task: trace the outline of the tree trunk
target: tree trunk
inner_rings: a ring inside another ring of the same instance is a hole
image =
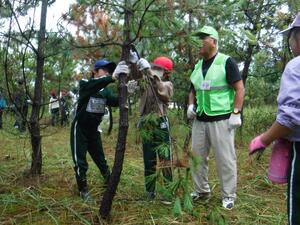
[[[120,178],[123,167],[124,156],[126,147],[126,140],[128,129],[128,114],[127,97],[126,74],[120,74],[119,79],[119,108],[120,114],[119,127],[118,140],[116,148],[115,158],[113,167],[108,186],[103,196],[100,207],[99,211],[100,215],[103,219],[109,219],[113,199],[115,195],[116,191]],[[123,45],[122,52],[122,60],[128,61],[130,48],[129,44],[130,42],[130,22],[131,14],[129,10],[128,12],[128,7],[125,7],[124,40],[125,40]],[[125,1],[125,6],[129,5],[128,4],[128,0]]]
[[[36,75],[33,100],[32,109],[30,120],[30,129],[29,127],[31,137],[32,153],[32,160],[30,172],[30,175],[40,175],[42,170],[42,155],[41,142],[42,138],[41,137],[40,130],[39,117],[41,104],[42,94],[43,71],[44,69],[44,56],[45,38],[46,26],[47,4],[47,0],[42,0],[41,18],[40,23],[40,27],[38,39],[38,46],[36,70]]]
[[[252,56],[254,47],[253,45],[249,45],[247,50],[247,54],[246,58],[242,72],[242,77],[244,85],[244,86],[246,85],[246,81],[248,77],[250,65],[252,61]]]

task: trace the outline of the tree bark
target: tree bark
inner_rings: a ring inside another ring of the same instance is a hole
[[[110,219],[110,213],[114,196],[115,196],[117,187],[119,183],[121,174],[123,167],[124,156],[126,147],[126,140],[128,129],[128,114],[127,97],[126,74],[120,74],[119,79],[119,85],[118,89],[119,93],[119,109],[120,113],[119,126],[118,140],[116,148],[115,158],[113,167],[108,186],[103,196],[100,207],[99,211],[100,215],[103,219]],[[122,50],[122,60],[128,61],[130,48],[130,25],[131,13],[128,9],[128,0],[125,0],[124,37],[124,42]]]
[[[34,95],[33,99],[32,110],[30,120],[30,126],[29,126],[31,138],[32,152],[32,160],[30,172],[30,175],[40,175],[42,170],[42,151],[41,144],[42,138],[40,133],[40,129],[39,118],[41,104],[42,94],[43,77],[44,65],[44,56],[45,40],[46,26],[47,4],[47,0],[42,0],[42,7],[41,12],[40,27],[38,39],[38,48],[37,57],[36,72],[36,76],[34,90]]]
[[[246,85],[246,81],[248,77],[250,65],[252,61],[252,57],[254,46],[249,44],[247,51],[246,58],[242,72],[242,77],[244,85],[244,86]]]

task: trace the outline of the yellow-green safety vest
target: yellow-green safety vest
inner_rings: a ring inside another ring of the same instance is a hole
[[[203,59],[199,60],[194,69],[190,77],[190,79],[194,87],[196,94],[197,107],[196,111],[198,115],[201,115],[203,111],[208,115],[211,116],[223,115],[232,112],[234,103],[235,92],[233,88],[229,85],[226,79],[226,60],[230,57],[222,53],[218,53],[215,58],[213,62],[209,68],[204,79],[203,75],[202,70]]]

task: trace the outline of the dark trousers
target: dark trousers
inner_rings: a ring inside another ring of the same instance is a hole
[[[16,120],[14,124],[15,125],[13,126],[18,128],[20,132],[25,132],[26,130],[27,117],[28,111],[28,106],[26,105],[18,107],[15,110],[15,120]]]
[[[69,124],[67,111],[66,110],[64,106],[62,106],[60,110],[61,117],[60,120],[60,124],[61,126],[65,126]]]
[[[88,151],[92,159],[95,163],[99,169],[102,175],[105,179],[109,178],[110,173],[105,157],[103,150],[101,138],[100,134],[96,129],[86,128],[79,124],[77,120],[74,120],[71,127],[71,133],[70,138],[71,144],[71,148],[73,160],[75,165],[74,168],[79,191],[86,187],[86,173],[88,169],[88,165],[86,157]]]
[[[156,174],[157,156],[163,167],[162,172],[165,180],[163,181],[168,182],[172,181],[171,156],[169,131],[168,127],[162,126],[160,125],[163,123],[168,125],[168,123],[161,117],[157,123],[157,127],[150,131],[149,130],[147,137],[142,136],[143,148],[144,171],[145,181],[145,187],[147,192],[155,192],[156,181],[155,172]],[[141,129],[144,127],[142,122]]]
[[[59,108],[55,108],[51,109],[51,124],[52,126],[56,126],[58,124],[59,118]]]
[[[291,166],[289,179],[288,184],[288,195],[287,202],[288,216],[288,220],[290,225],[299,225],[300,223],[300,213],[299,215],[300,209],[300,142],[294,142],[293,145],[292,153]]]

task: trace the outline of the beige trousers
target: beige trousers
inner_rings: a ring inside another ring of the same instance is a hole
[[[201,162],[199,166],[193,169],[192,174],[195,187],[195,190],[200,193],[207,192],[211,191],[209,186],[208,179],[208,167],[209,153],[211,146],[214,151],[216,161],[217,171],[220,182],[222,194],[222,198],[227,197],[236,197],[237,181],[237,174],[236,155],[234,145],[234,130],[230,129],[229,130],[228,119],[214,122],[202,122],[194,119],[193,123],[192,132],[192,150],[194,154],[201,157]]]

